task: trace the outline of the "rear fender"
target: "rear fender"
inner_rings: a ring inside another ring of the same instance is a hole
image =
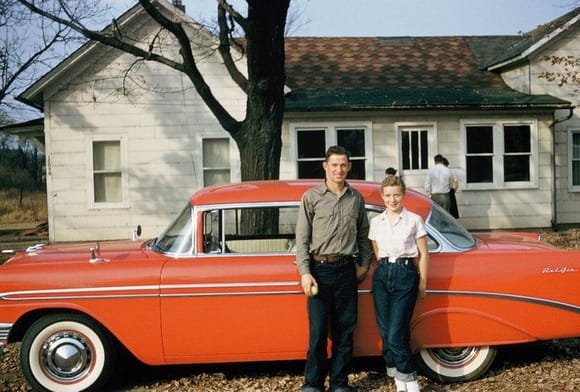
[[[538,340],[538,337],[534,336],[522,328],[496,316],[470,308],[439,308],[422,314],[413,320],[411,327],[411,344],[414,350],[421,348],[436,347],[488,346],[529,342]]]

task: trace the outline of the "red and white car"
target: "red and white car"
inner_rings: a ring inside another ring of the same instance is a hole
[[[115,365],[116,352],[122,345],[145,364],[154,365],[304,359],[308,340],[306,305],[295,264],[294,228],[301,195],[319,182],[297,180],[252,182],[210,187],[195,193],[172,224],[157,239],[41,246],[18,252],[0,267],[0,348],[11,342],[21,341],[21,367],[29,383],[38,390],[68,392],[101,388]],[[497,346],[549,339],[580,337],[580,252],[558,249],[538,240],[536,235],[503,232],[470,234],[451,217],[421,194],[408,191],[404,200],[405,207],[423,216],[429,233],[430,264],[426,299],[418,302],[412,324],[412,342],[424,374],[442,382],[466,381],[481,376],[493,361]],[[380,339],[376,328],[369,275],[359,286],[359,319],[355,340],[355,356],[380,356]],[[364,195],[369,218],[384,210],[378,183],[352,181],[348,182]]]

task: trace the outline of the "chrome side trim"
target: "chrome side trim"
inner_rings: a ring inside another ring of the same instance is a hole
[[[14,324],[8,323],[0,323],[0,358],[2,358],[3,353],[4,349],[7,344],[9,334],[13,325]]]
[[[489,298],[509,300],[524,302],[553,307],[576,313],[580,313],[580,306],[576,305],[548,299],[514,294],[508,294],[488,292],[470,291],[460,291],[438,290],[427,290],[427,295],[440,295],[463,296],[468,296]]]

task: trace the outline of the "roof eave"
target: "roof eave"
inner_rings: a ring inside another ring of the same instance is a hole
[[[536,42],[521,53],[507,60],[494,64],[492,64],[486,67],[487,70],[492,71],[498,70],[521,62],[525,60],[534,53],[539,50],[547,43],[566,31],[572,26],[580,20],[580,14],[571,19],[563,25],[545,36],[541,39]]]
[[[478,104],[456,105],[452,104],[414,105],[333,105],[321,106],[307,105],[303,107],[298,107],[286,106],[286,112],[318,112],[341,111],[402,111],[425,110],[445,110],[449,111],[468,110],[486,111],[491,110],[530,110],[551,112],[555,110],[568,109],[575,107],[568,103],[559,103],[557,104]]]

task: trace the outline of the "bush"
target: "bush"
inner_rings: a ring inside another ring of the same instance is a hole
[[[47,211],[47,201],[45,192],[25,192],[22,201],[22,207],[19,206],[19,192],[15,189],[0,190],[0,224],[13,223],[42,222],[46,221],[48,216]]]

